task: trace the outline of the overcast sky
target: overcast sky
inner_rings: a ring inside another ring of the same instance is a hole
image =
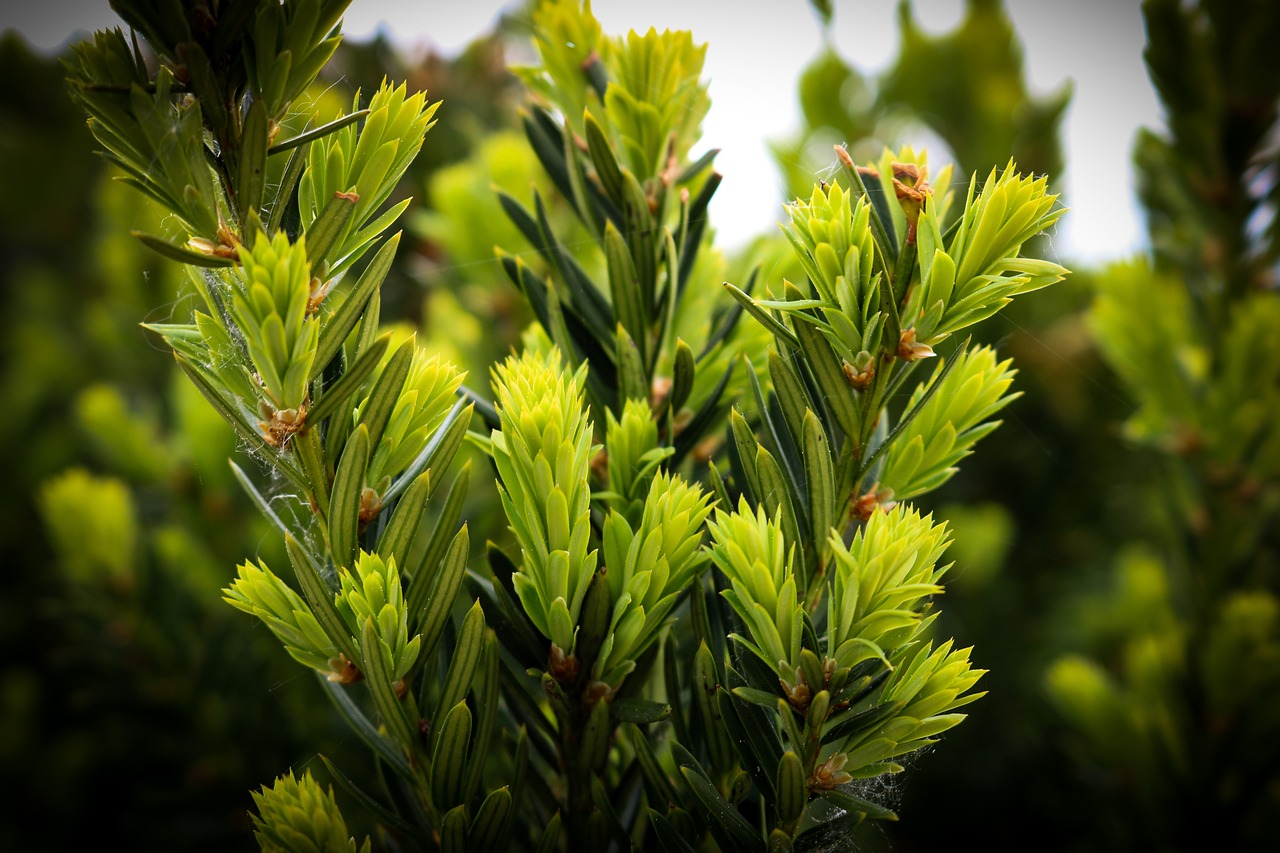
[[[1068,170],[1062,185],[1071,211],[1059,224],[1052,243],[1061,259],[1098,261],[1122,257],[1142,247],[1143,233],[1134,199],[1130,154],[1134,132],[1140,126],[1161,127],[1160,111],[1142,65],[1143,32],[1138,0],[1077,0],[1069,3],[1040,0],[1005,0],[1024,47],[1029,85],[1035,94],[1047,94],[1071,78],[1076,91],[1063,128]],[[704,145],[723,149],[716,163],[725,178],[710,210],[722,243],[732,247],[771,227],[780,219],[781,183],[764,143],[787,136],[800,124],[796,88],[799,73],[821,47],[820,29],[805,0],[595,0],[592,7],[607,33],[620,33],[632,28],[690,29],[697,41],[709,42],[705,69],[713,105],[704,126]],[[349,38],[366,38],[381,29],[407,49],[431,46],[453,53],[489,27],[506,4],[497,0],[352,0],[343,28]],[[118,23],[106,0],[16,0],[0,9],[0,29],[19,29],[37,48],[52,50],[77,34]],[[835,42],[840,52],[866,73],[883,69],[897,52],[896,0],[835,0]],[[917,15],[927,30],[942,33],[962,18],[963,0],[915,0]]]

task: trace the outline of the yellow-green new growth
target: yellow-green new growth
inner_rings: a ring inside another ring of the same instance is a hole
[[[879,698],[880,707],[897,709],[882,725],[867,729],[838,743],[836,748],[846,756],[843,769],[851,778],[863,778],[901,770],[902,766],[889,760],[935,743],[935,736],[961,723],[965,715],[950,712],[986,694],[969,692],[986,671],[972,668],[969,659],[970,648],[954,650],[949,639],[935,650],[930,642],[909,647],[906,656],[894,656],[895,669],[890,675]],[[863,709],[855,707],[830,719],[830,726],[835,727]]]
[[[376,626],[383,657],[389,664],[387,676],[394,683],[405,677],[416,660],[421,644],[421,635],[408,638],[408,611],[403,595],[400,578],[394,559],[384,560],[377,555],[361,551],[356,561],[354,573],[339,569],[340,590],[335,596],[335,607],[350,631],[354,642],[359,645],[364,625],[371,619]]]
[[[879,288],[881,273],[872,273],[876,263],[875,246],[870,224],[871,209],[867,200],[834,184],[815,187],[809,200],[799,199],[786,207],[790,223],[782,227],[815,291],[815,300],[761,304],[792,312],[793,320],[816,323],[837,353],[848,365],[863,364],[880,351],[882,346],[884,316],[881,311]],[[813,307],[822,309],[822,320],[799,310]]]
[[[706,85],[700,81],[707,45],[695,45],[689,31],[657,31],[651,27],[643,36],[631,30],[625,38],[614,41],[608,65],[611,77],[604,99],[609,123],[616,128],[633,172],[642,176],[660,173],[665,167],[668,154],[673,155],[677,162],[683,161],[700,132],[700,125],[710,106]]]
[[[327,262],[330,278],[345,269],[367,251],[375,237],[384,231],[410,203],[407,198],[374,218],[421,147],[439,102],[427,106],[425,91],[408,95],[404,83],[394,89],[385,80],[370,100],[369,111],[359,132],[352,124],[309,146],[308,166],[299,183],[298,196],[303,228],[308,234],[323,218],[324,208],[340,195],[355,207],[330,242],[322,260]],[[360,92],[356,94],[351,111],[359,110]]]
[[[827,657],[835,659],[837,667],[850,667],[869,657],[881,657],[913,639],[922,630],[928,598],[943,591],[939,581],[947,567],[936,564],[948,544],[945,524],[934,524],[930,516],[923,516],[903,504],[888,511],[874,513],[847,547],[836,531],[830,536],[833,564],[831,591],[828,601]]]
[[[311,289],[311,270],[302,236],[292,245],[282,231],[270,239],[258,238],[251,251],[241,246],[239,284],[231,299],[231,315],[242,334],[260,384],[275,413],[291,410],[299,413],[307,399],[308,387],[320,327],[307,313]]]
[[[616,420],[611,412],[606,412],[606,442],[610,492],[616,496],[616,505],[631,524],[637,523],[644,505],[644,497],[659,465],[674,452],[671,448],[660,447],[658,443],[658,429],[647,402],[630,398],[625,404],[621,418]]]
[[[350,835],[334,798],[332,789],[325,790],[306,772],[300,780],[290,771],[287,775],[278,777],[273,786],[251,793],[258,813],[252,815],[256,839],[263,853],[357,853],[369,853],[371,845],[367,838],[358,848],[354,837]]]
[[[605,36],[599,22],[592,14],[590,0],[540,0],[531,13],[533,38],[539,54],[540,67],[519,67],[515,69],[528,88],[559,108],[577,134],[583,133],[582,121],[585,109],[601,102],[587,79],[590,63],[606,61],[611,52],[614,40]]]
[[[454,401],[456,392],[465,376],[450,363],[436,356],[428,356],[422,349],[415,349],[407,376],[366,470],[366,482],[381,494],[394,478],[408,468],[444,421]],[[366,398],[361,409],[369,402]]]
[[[1024,242],[1052,225],[1065,211],[1047,191],[1047,179],[1020,176],[1011,162],[999,176],[994,169],[975,200],[976,175],[949,243],[944,220],[951,199],[945,191],[934,197],[923,156],[908,148],[882,159],[880,172],[863,168],[857,173],[872,195],[897,198],[898,204],[875,206],[855,188],[847,191],[835,184],[815,186],[812,196],[787,205],[789,223],[782,227],[813,287],[813,298],[757,302],[761,307],[788,312],[793,320],[816,324],[842,359],[851,384],[871,380],[872,356],[882,351],[912,360],[933,354],[932,347],[955,332],[996,314],[1016,296],[1054,283],[1066,276],[1068,270],[1050,261],[1018,257]],[[887,322],[885,298],[895,299],[900,340],[882,340]],[[915,252],[919,268],[884,257],[892,249],[876,243],[877,234],[898,252]],[[893,296],[882,292],[889,272],[911,280],[893,281]],[[943,182],[951,172],[949,166],[942,171]],[[850,175],[854,166],[844,155]],[[820,317],[807,312],[820,309]]]
[[[959,723],[964,716],[949,712],[982,696],[968,692],[984,672],[970,668],[969,649],[953,651],[951,640],[936,648],[918,641],[934,617],[926,615],[930,597],[943,592],[939,581],[949,566],[937,564],[948,543],[946,527],[902,504],[890,510],[872,515],[847,548],[837,534],[831,538],[834,567],[828,610],[827,655],[838,672],[873,657],[885,661],[892,670],[875,704],[889,713],[884,723],[837,741],[837,751],[845,756],[841,770],[852,778],[862,778],[902,769],[888,760],[933,743],[933,737]],[[865,708],[856,704],[830,717],[829,728],[836,733],[847,727]]]
[[[494,369],[494,387],[501,428],[492,433],[492,451],[499,475],[499,492],[506,514],[522,550],[523,563],[513,580],[518,597],[534,625],[566,654],[572,650],[582,601],[596,566],[597,552],[588,550],[590,533],[588,476],[592,429],[583,398],[586,363],[573,375],[563,369],[559,351],[553,348],[545,357],[529,353],[509,359]]]
[[[349,669],[339,656],[339,651],[323,630],[305,601],[267,567],[263,561],[255,565],[247,561],[238,567],[238,578],[223,590],[224,600],[236,608],[259,618],[283,644],[290,655],[300,663],[326,675],[331,680],[341,680],[349,675]]]
[[[706,83],[700,80],[707,46],[695,44],[690,31],[657,31],[651,28],[642,35],[632,31],[625,37],[605,36],[588,0],[542,0],[532,12],[533,32],[542,67],[517,69],[527,86],[559,110],[577,135],[584,133],[584,113],[589,109],[599,118],[597,106],[603,103],[604,127],[621,153],[620,162],[641,180],[666,170],[668,155],[682,163],[699,135],[700,125],[710,106]]]
[[[925,394],[932,393],[919,412],[887,450],[879,482],[886,495],[903,500],[931,491],[947,481],[957,471],[956,464],[971,453],[976,442],[997,428],[1002,422],[988,419],[1020,394],[1007,392],[1015,374],[1009,359],[997,363],[993,349],[983,346],[962,353],[957,364],[938,382],[945,365],[940,364],[929,382],[916,386],[906,411],[912,411]]]
[[[634,533],[623,515],[614,510],[605,523],[603,550],[613,611],[609,630],[599,652],[596,665],[596,679],[616,688],[635,665],[635,660],[657,638],[671,609],[706,557],[700,551],[702,525],[711,509],[708,496],[699,486],[689,484],[679,477],[660,472],[653,480],[638,529]]]
[[[731,581],[731,588],[721,593],[748,628],[749,638],[733,633],[732,638],[759,657],[781,678],[791,683],[799,666],[803,626],[803,608],[797,597],[797,583],[794,571],[794,547],[786,543],[778,519],[770,520],[761,506],[753,513],[744,496],[736,512],[728,513],[718,509],[708,527],[712,535],[711,558]]]
[[[903,328],[915,328],[917,341],[929,346],[998,312],[1016,296],[1053,284],[1069,273],[1064,267],[1047,260],[1018,257],[1024,243],[1052,225],[1067,209],[1055,206],[1058,196],[1047,192],[1047,178],[1020,175],[1011,161],[1000,174],[993,169],[975,200],[976,174],[971,180],[959,223],[949,243],[945,239],[943,222],[927,203],[919,216],[917,232],[920,274],[901,312]]]

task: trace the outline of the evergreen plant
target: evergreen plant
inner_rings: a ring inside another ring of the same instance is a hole
[[[538,261],[503,254],[502,267],[538,319],[523,349],[492,368],[492,395],[405,335],[380,329],[380,289],[400,240],[386,235],[408,202],[391,203],[392,189],[422,146],[439,105],[389,82],[331,122],[298,127],[299,100],[336,48],[345,0],[231,0],[222,4],[114,0],[131,32],[105,31],[77,48],[68,74],[98,143],[126,181],[172,213],[167,232],[137,238],[185,267],[199,306],[189,323],[152,324],[193,384],[237,433],[251,472],[232,462],[237,478],[282,538],[288,566],[246,561],[224,593],[229,604],[261,619],[368,748],[373,774],[324,766],[386,848],[819,850],[841,844],[863,821],[897,819],[868,786],[962,720],[982,672],[953,641],[932,636],[950,532],[908,503],[946,482],[1011,398],[1012,366],[960,336],[1019,296],[1059,281],[1067,270],[1021,251],[1063,213],[1045,179],[1020,174],[1014,162],[958,183],[908,147],[862,167],[837,147],[838,175],[788,205],[784,231],[804,278],[720,283],[706,208],[720,181],[712,153],[691,158],[709,102],[701,75],[704,49],[685,31],[606,36],[586,3],[544,0],[531,12],[539,63],[521,72],[531,96],[522,127],[541,168],[590,240],[566,245],[536,193],[531,208],[505,195],[499,203]],[[255,794],[257,839],[265,849],[366,849],[349,831],[332,792],[291,773]],[[489,543],[482,568],[461,518],[472,470],[449,471],[467,437],[491,459],[511,543]]]

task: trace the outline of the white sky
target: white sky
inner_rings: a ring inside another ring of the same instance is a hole
[[[1072,78],[1076,90],[1063,127],[1068,170],[1062,187],[1070,210],[1053,237],[1058,256],[1074,260],[1100,261],[1124,256],[1142,247],[1143,233],[1134,199],[1130,150],[1138,126],[1161,127],[1160,111],[1142,64],[1143,29],[1137,0],[1078,0],[1070,3],[1039,0],[1005,0],[1023,44],[1029,85],[1035,94],[1047,94]],[[712,204],[711,217],[724,245],[733,247],[770,228],[781,218],[781,180],[764,143],[789,136],[800,123],[796,87],[800,72],[821,48],[820,28],[806,0],[595,0],[592,7],[607,33],[652,27],[691,30],[696,41],[709,43],[704,74],[710,79],[711,111],[703,125],[705,146],[722,148],[716,167],[726,176]],[[406,48],[430,45],[451,53],[488,28],[505,5],[499,0],[352,0],[343,29],[353,39],[365,38],[381,28]],[[38,48],[50,51],[74,35],[119,23],[104,0],[44,0],[40,2],[8,2],[0,12],[0,30],[18,29]],[[835,0],[835,44],[861,71],[873,73],[886,67],[897,51],[896,0]],[[915,0],[916,15],[928,31],[942,32],[961,20],[964,0]]]

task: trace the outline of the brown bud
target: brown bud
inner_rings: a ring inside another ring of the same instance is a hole
[[[218,244],[214,247],[213,254],[218,257],[233,259],[238,259],[239,249],[241,242],[238,236],[229,227],[225,222],[220,222],[217,230]]]
[[[779,682],[789,703],[795,708],[802,711],[808,707],[812,699],[812,690],[801,673],[796,671],[796,681],[794,685],[780,678]]]
[[[587,686],[583,694],[583,700],[584,704],[590,707],[602,700],[611,702],[613,694],[613,689],[607,682],[598,681],[592,680]]]
[[[361,489],[358,519],[362,528],[376,518],[381,509],[381,499],[378,491],[366,486]]]
[[[859,391],[866,390],[874,380],[876,374],[874,362],[872,362],[863,369],[859,369],[847,361],[842,360],[842,371],[849,385]]]
[[[558,645],[552,642],[549,656],[547,672],[560,684],[570,684],[576,679],[580,669],[580,664],[577,658],[571,654],[567,655]]]
[[[274,447],[283,447],[291,435],[302,431],[306,425],[306,414],[307,408],[305,403],[297,408],[274,409],[264,401],[260,401],[259,410],[264,419],[258,423],[266,441]]]
[[[853,515],[861,521],[868,521],[877,510],[888,510],[897,504],[892,499],[894,490],[887,488],[881,488],[878,481],[865,493],[853,500]]]
[[[318,309],[320,305],[327,296],[331,290],[335,280],[331,280],[327,282],[322,282],[319,276],[313,276],[310,283],[309,296],[305,312],[307,316],[313,315]]]
[[[908,187],[914,187],[919,181],[923,174],[927,173],[927,168],[922,172],[921,168],[915,164],[892,162],[891,165],[895,182],[904,184]]]
[[[362,680],[363,674],[344,654],[340,653],[336,657],[327,660],[331,670],[325,675],[328,681],[340,684],[349,684]]]
[[[902,331],[896,353],[897,357],[904,361],[909,362],[925,358],[934,357],[936,354],[929,345],[916,341],[916,330],[912,328]]]
[[[907,242],[914,245],[916,225],[920,211],[927,198],[932,196],[932,188],[926,179],[928,167],[893,162],[892,166],[893,172],[893,184],[896,196],[906,216],[908,224]]]
[[[831,790],[852,781],[852,775],[843,770],[849,757],[843,753],[836,753],[815,768],[808,780],[809,790]]]

